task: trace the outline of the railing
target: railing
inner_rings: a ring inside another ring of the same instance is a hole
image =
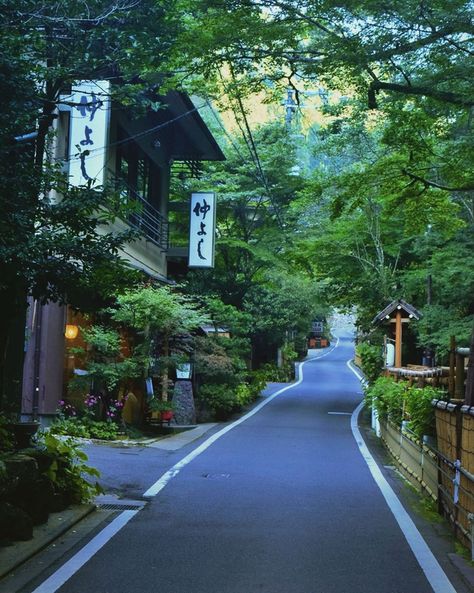
[[[390,422],[381,422],[380,425],[382,439],[392,455],[401,467],[404,474],[408,474],[406,477],[434,500],[436,501],[438,497],[438,464],[436,451],[425,442],[421,442],[405,427],[402,431],[394,424]]]
[[[169,246],[169,224],[167,219],[163,215],[132,187],[127,184],[124,180],[111,174],[115,188],[120,193],[120,201],[126,208],[126,215],[124,219],[131,227],[139,231],[148,240],[157,246],[163,251],[167,251]]]
[[[427,442],[421,442],[407,427],[399,428],[391,422],[380,422],[382,439],[404,475],[413,484],[438,503],[438,510],[447,517],[453,526],[456,534],[462,542],[470,547],[474,558],[474,475],[463,467],[460,460],[450,460],[432,445]]]

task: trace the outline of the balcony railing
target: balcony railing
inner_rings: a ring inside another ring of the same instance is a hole
[[[124,220],[133,228],[141,232],[143,236],[157,246],[163,251],[167,251],[169,246],[169,224],[167,219],[163,215],[132,187],[127,184],[123,179],[115,177],[115,186],[120,195],[121,200],[123,204],[130,208]]]

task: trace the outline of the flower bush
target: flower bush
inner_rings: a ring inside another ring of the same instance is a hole
[[[77,410],[74,405],[68,403],[63,400],[61,400],[58,405],[58,410],[57,410],[59,417],[59,418],[64,419],[75,417],[77,416]]]
[[[126,396],[121,399],[108,399],[98,394],[94,394],[88,393],[84,399],[84,406],[80,409],[62,400],[59,402],[58,415],[58,419],[51,425],[50,430],[51,434],[67,435],[73,437],[102,439],[105,440],[113,440],[117,438],[122,427],[122,413],[126,400]],[[101,420],[101,416],[105,419]]]

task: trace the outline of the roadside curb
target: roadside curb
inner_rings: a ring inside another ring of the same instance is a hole
[[[45,548],[62,535],[87,516],[96,510],[95,504],[83,504],[74,506],[57,513],[52,513],[49,517],[47,522],[41,525],[35,526],[33,530],[33,539],[25,541],[17,541],[8,546],[0,548],[0,579],[1,579]]]
[[[0,580],[10,575],[22,565],[62,536],[73,527],[92,513],[97,510],[97,506],[93,504],[84,504],[75,506],[58,513],[52,513],[45,524],[34,527],[32,539],[24,542],[17,541],[6,547],[0,549]],[[91,445],[117,447],[130,447],[139,446],[172,451],[179,449],[203,436],[207,433],[220,426],[225,426],[225,423],[203,423],[183,431],[148,439],[124,441],[120,440],[110,441],[72,437],[80,445]],[[274,391],[289,384],[269,383],[262,392],[259,400],[264,400],[272,395]],[[249,413],[247,409],[243,414]]]
[[[459,555],[455,553],[447,554],[451,562],[460,573],[468,585],[474,590],[474,567],[470,565],[464,558]]]
[[[376,435],[371,427],[367,417],[365,419],[362,414],[359,418],[359,426],[363,431],[362,436],[367,447],[374,457],[379,468],[388,468],[380,457],[381,451],[391,460],[393,459],[389,452]],[[444,555],[448,560],[454,571],[458,575],[458,579],[474,591],[474,567],[470,565],[468,561],[457,553],[444,551]],[[433,534],[429,535],[421,526],[424,521],[428,527],[431,521],[422,518],[413,506],[413,500],[417,500],[421,500],[422,496],[418,490],[413,492],[414,499],[412,499],[403,489],[397,490],[396,494],[406,510],[419,529],[423,531],[423,537],[430,541],[430,549],[433,545]],[[444,539],[454,537],[448,524],[443,516],[439,515],[446,533],[436,536]],[[403,475],[398,473],[400,483],[409,483]],[[438,560],[441,560],[443,554],[438,550],[433,553]],[[368,438],[368,434],[372,434],[375,442]],[[395,486],[391,480],[392,487]]]

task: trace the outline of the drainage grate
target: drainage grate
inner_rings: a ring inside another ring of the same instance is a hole
[[[120,511],[129,510],[139,510],[143,508],[147,503],[146,501],[123,499],[107,500],[108,497],[102,497],[103,499],[102,501],[100,496],[95,502],[96,506],[99,510]]]
[[[134,505],[129,505],[107,504],[99,504],[95,506],[97,506],[98,510],[118,511],[133,510],[139,510],[144,507],[140,506]]]
[[[215,474],[205,473],[206,474],[202,474],[202,477],[209,479],[215,479],[230,478],[230,474],[224,473],[219,473]]]

